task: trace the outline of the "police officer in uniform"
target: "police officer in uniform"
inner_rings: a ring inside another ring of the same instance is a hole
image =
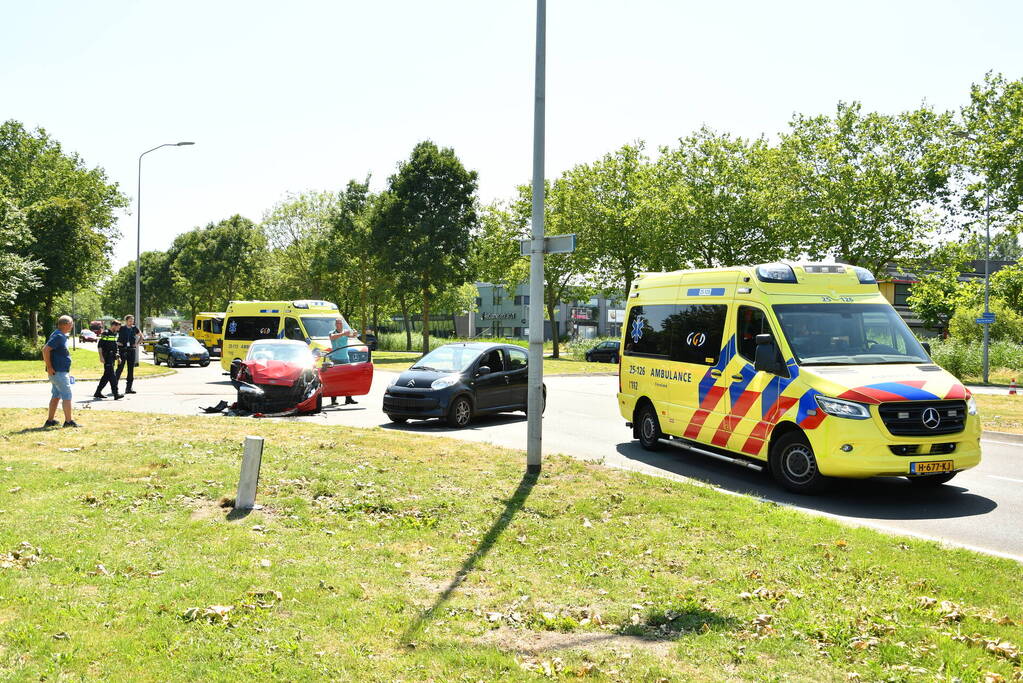
[[[120,360],[116,372],[116,379],[120,379],[123,370],[127,365],[127,372],[125,394],[132,394],[137,393],[132,389],[133,383],[133,373],[138,352],[138,344],[141,339],[141,331],[134,325],[134,316],[128,314],[125,318],[125,324],[119,329],[117,340],[120,352]]]
[[[113,397],[116,401],[124,396],[118,392],[118,375],[115,371],[115,365],[118,358],[118,334],[121,326],[119,321],[113,319],[106,330],[102,331],[98,340],[98,351],[104,367],[103,375],[93,395],[94,399],[100,400],[104,398],[103,390],[109,381]]]

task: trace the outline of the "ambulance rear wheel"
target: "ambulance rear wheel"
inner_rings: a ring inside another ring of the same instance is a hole
[[[820,473],[812,447],[802,432],[791,432],[781,437],[775,445],[770,458],[771,473],[778,483],[791,492],[805,494],[816,493],[823,489],[828,479]]]
[[[663,444],[658,440],[664,436],[660,429],[657,415],[652,405],[647,404],[640,409],[636,422],[638,438],[642,447],[647,450],[654,451],[663,449]]]

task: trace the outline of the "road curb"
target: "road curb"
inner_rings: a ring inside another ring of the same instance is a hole
[[[33,379],[29,380],[0,380],[0,385],[7,384],[49,384],[49,379]],[[177,370],[168,369],[157,374],[151,374],[144,376],[138,376],[134,377],[134,381],[140,381],[172,375],[177,373]],[[99,381],[102,377],[75,377],[76,382],[84,382]]]
[[[1023,445],[1023,434],[1010,433],[984,430],[981,437],[982,440],[988,439],[1012,443],[1017,443]]]

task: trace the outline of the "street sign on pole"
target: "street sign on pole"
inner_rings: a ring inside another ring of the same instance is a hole
[[[576,234],[568,234],[562,235],[546,237],[544,240],[543,254],[570,253],[574,251],[576,246]],[[520,253],[526,257],[532,254],[533,240],[520,240]]]
[[[990,311],[986,311],[981,314],[982,319],[983,318],[988,318],[993,320],[996,317],[994,312]]]
[[[983,318],[978,318],[974,321],[979,324],[993,324],[995,321],[994,317],[986,318],[981,317]]]

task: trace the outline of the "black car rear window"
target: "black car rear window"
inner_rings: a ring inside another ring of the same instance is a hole
[[[275,316],[238,316],[229,318],[227,322],[224,337],[229,340],[238,340],[249,341],[276,337],[279,318]]]

